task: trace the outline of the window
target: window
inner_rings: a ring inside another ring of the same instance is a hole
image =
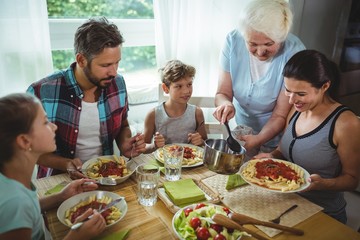
[[[51,0],[47,0],[48,13],[51,44],[54,69],[62,69],[66,68],[74,61],[73,40],[76,29],[88,18],[96,16],[104,16],[110,21],[115,23],[124,37],[125,41],[123,45],[122,60],[119,65],[118,71],[123,75],[130,89],[140,86],[140,81],[142,86],[149,84],[157,85],[158,77],[156,66],[155,47],[155,37],[153,7],[152,0],[130,0],[124,1],[102,0],[69,0],[65,1]]]

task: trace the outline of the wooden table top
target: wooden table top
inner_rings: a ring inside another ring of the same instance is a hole
[[[135,173],[131,178],[116,186],[100,186],[98,190],[111,191],[125,197],[128,207],[128,211],[123,219],[118,223],[106,229],[100,237],[104,237],[118,231],[126,230],[130,230],[127,239],[177,239],[172,227],[173,212],[169,210],[169,205],[158,199],[157,203],[151,207],[144,207],[137,202]],[[276,235],[271,238],[258,228],[252,225],[246,225],[246,227],[269,239],[281,240],[290,239],[296,239],[300,240],[305,239],[360,239],[360,234],[349,227],[337,221],[320,211],[294,226],[295,227],[303,230],[305,234],[302,236],[297,236],[283,232]],[[58,219],[56,213],[57,209],[52,209],[46,213],[49,225],[50,231],[54,239],[62,239],[70,228],[63,225]],[[34,183],[38,190],[39,196],[43,196],[45,192],[62,182],[71,180],[66,174],[63,174],[41,179],[37,179]],[[198,180],[209,178],[217,174],[210,171],[204,166],[199,167],[183,169],[182,174],[182,178],[191,178]],[[137,163],[145,162],[153,158],[152,153],[134,158]],[[254,239],[250,237],[244,237],[241,239]],[[232,206],[225,205],[231,209]],[[224,205],[222,202],[218,204]]]

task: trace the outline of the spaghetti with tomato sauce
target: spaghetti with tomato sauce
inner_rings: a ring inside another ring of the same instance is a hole
[[[277,162],[270,159],[266,160],[265,160],[257,162],[255,166],[256,168],[256,177],[260,179],[263,177],[268,177],[272,179],[278,179],[280,176],[289,180],[292,180],[297,181],[299,178],[298,174],[291,168],[283,163],[281,162]]]
[[[105,163],[104,162],[101,166],[99,170],[99,174],[104,177],[106,177],[116,175],[121,177],[123,176],[124,168],[124,167],[112,161],[109,162]]]
[[[90,208],[95,209],[99,209],[101,205],[102,208],[106,206],[107,204],[105,203],[101,203],[97,201],[92,201],[92,202],[86,205],[82,206],[78,208],[77,209],[77,210],[72,212],[71,215],[70,219],[71,223],[74,223],[76,219],[77,218],[85,212]],[[101,213],[105,220],[111,213],[111,209],[108,209]]]

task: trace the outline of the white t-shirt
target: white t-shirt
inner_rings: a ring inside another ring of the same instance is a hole
[[[250,69],[252,81],[254,82],[259,79],[263,77],[266,73],[271,63],[271,59],[269,59],[266,61],[261,61],[254,56],[250,54]]]
[[[98,110],[97,106],[97,102],[91,103],[82,101],[82,110],[80,116],[78,137],[76,147],[75,157],[80,158],[83,163],[88,160],[95,157],[102,155],[102,145],[100,139],[100,123]]]

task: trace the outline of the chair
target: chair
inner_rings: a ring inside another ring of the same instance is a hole
[[[208,138],[226,138],[228,134],[227,133],[225,127],[218,122],[212,115],[213,112],[215,108],[214,101],[215,103],[215,98],[213,97],[199,97],[195,96],[190,98],[189,103],[200,107],[203,109],[205,121],[205,128],[208,135]],[[158,86],[158,102],[159,104],[167,100],[169,96],[164,93],[162,87],[162,86],[161,82]]]

